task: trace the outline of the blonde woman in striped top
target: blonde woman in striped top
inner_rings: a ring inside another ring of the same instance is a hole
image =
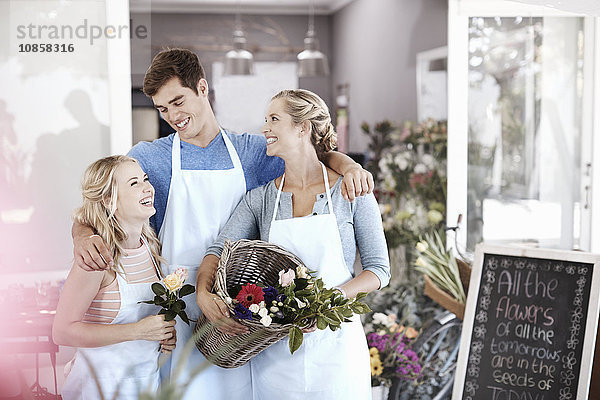
[[[138,302],[154,298],[150,285],[160,279],[160,244],[148,221],[155,212],[153,204],[154,190],[144,172],[135,159],[125,156],[111,156],[96,161],[86,170],[83,181],[83,205],[75,213],[75,220],[94,228],[97,235],[101,236],[112,252],[114,263],[108,270],[87,272],[73,265],[62,291],[53,327],[53,339],[58,344],[79,348],[62,390],[63,399],[91,399],[100,398],[137,399],[142,390],[156,390],[159,384],[158,365],[159,348],[163,353],[170,353],[175,346],[174,321],[164,321],[164,315],[158,315],[158,307]]]

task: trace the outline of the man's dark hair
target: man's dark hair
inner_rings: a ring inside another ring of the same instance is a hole
[[[205,79],[205,72],[196,54],[186,49],[174,48],[161,51],[154,58],[150,66],[146,72],[143,83],[143,92],[149,97],[154,96],[163,85],[172,78],[177,77],[182,86],[192,89],[194,93],[198,94],[197,86],[200,79]]]

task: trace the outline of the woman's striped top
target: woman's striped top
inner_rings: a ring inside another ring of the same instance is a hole
[[[128,283],[132,284],[154,282],[159,280],[147,245],[142,244],[138,249],[125,249],[124,254],[121,258],[121,263],[125,273],[125,278]],[[114,320],[118,313],[120,306],[120,295],[118,281],[116,277],[110,284],[100,289],[83,318],[83,322],[109,324]]]

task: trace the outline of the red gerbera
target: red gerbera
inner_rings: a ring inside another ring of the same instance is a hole
[[[249,284],[244,285],[236,297],[239,302],[246,307],[250,307],[250,305],[254,304],[258,304],[264,300],[263,292],[262,288],[254,284],[249,283]]]

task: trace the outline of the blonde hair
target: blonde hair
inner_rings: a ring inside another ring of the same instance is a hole
[[[133,162],[139,165],[138,161],[128,156],[118,155],[103,158],[94,162],[86,169],[82,182],[82,191],[83,201],[82,206],[74,212],[73,218],[80,223],[91,227],[104,240],[112,254],[114,262],[112,269],[119,274],[124,272],[120,262],[125,250],[121,243],[127,238],[127,234],[120,225],[114,214],[116,210],[118,187],[115,177],[115,172],[120,165],[127,162]],[[148,242],[151,254],[156,261],[160,273],[160,262],[164,261],[161,256],[161,245],[154,230],[150,226],[147,220],[142,227],[142,235]]]
[[[337,136],[334,128],[331,122],[331,117],[326,103],[317,95],[311,91],[300,89],[294,90],[283,90],[273,96],[272,100],[279,99],[284,99],[286,103],[285,110],[292,118],[292,121],[296,124],[300,124],[305,121],[309,121],[311,126],[311,142],[318,153],[327,152],[336,148],[337,144]]]

